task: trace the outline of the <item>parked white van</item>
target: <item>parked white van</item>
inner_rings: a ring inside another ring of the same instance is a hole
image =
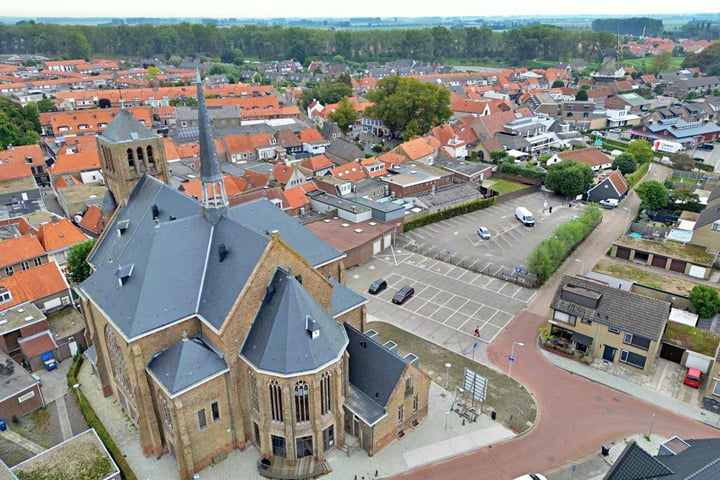
[[[527,208],[523,207],[517,207],[515,213],[516,218],[520,221],[526,226],[534,226],[535,222],[534,216],[532,214]]]

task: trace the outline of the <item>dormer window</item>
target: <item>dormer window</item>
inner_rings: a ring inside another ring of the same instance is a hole
[[[10,291],[7,287],[1,286],[0,287],[0,304],[8,303],[8,302],[12,301],[12,296]]]
[[[317,338],[320,333],[319,325],[310,315],[306,315],[306,330],[311,337],[313,339]]]
[[[126,284],[131,276],[134,268],[134,264],[128,264],[130,265],[120,266],[117,271],[117,275],[119,280],[120,286],[122,286]]]
[[[121,236],[126,232],[128,228],[130,223],[130,219],[126,219],[118,222],[118,234]]]

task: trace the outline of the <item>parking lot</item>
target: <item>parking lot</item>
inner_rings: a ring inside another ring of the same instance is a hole
[[[461,216],[452,218],[404,233],[398,240],[399,245],[405,245],[418,253],[441,252],[451,263],[467,265],[469,269],[495,276],[502,270],[511,272],[519,267],[525,270],[527,257],[531,250],[544,239],[550,236],[559,225],[570,220],[580,212],[580,204],[570,208],[564,199],[555,195],[539,192]],[[525,227],[515,217],[515,208],[521,205],[529,209],[535,217],[536,222],[534,227]],[[484,240],[476,233],[479,226],[484,226],[490,230],[490,239]]]
[[[347,271],[346,282],[349,287],[369,298],[368,314],[386,320],[402,327],[404,322],[422,320],[428,333],[441,326],[465,334],[466,345],[472,345],[476,338],[489,344],[536,293],[532,290],[511,283],[400,249],[390,249],[368,262]],[[391,298],[403,285],[411,285],[415,290],[414,296],[401,305],[392,304]],[[384,278],[389,286],[377,295],[367,294],[368,287],[376,278]],[[472,337],[476,328],[480,331],[478,336]]]

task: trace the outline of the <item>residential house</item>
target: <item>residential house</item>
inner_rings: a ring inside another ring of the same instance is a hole
[[[324,154],[336,165],[342,165],[350,162],[354,162],[360,159],[364,158],[364,153],[355,143],[343,138],[334,139],[325,150]]]
[[[0,279],[0,310],[8,321],[0,326],[0,348],[18,362],[28,366],[33,371],[44,367],[40,355],[49,351],[58,352],[58,344],[48,324],[46,315],[50,312],[56,311],[73,303],[70,288],[58,265],[52,262],[17,273],[13,276]]]
[[[98,205],[89,205],[87,209],[82,213],[82,217],[77,224],[82,231],[94,238],[96,238],[101,234],[105,227],[105,220],[102,211]]]
[[[41,265],[48,262],[48,256],[43,246],[35,235],[27,234],[0,241],[0,278],[11,276],[18,272],[30,269]]]
[[[404,156],[406,162],[419,163],[427,165],[434,165],[441,143],[434,137],[429,135],[420,137],[402,143],[395,148],[394,151]]]
[[[546,163],[548,166],[566,160],[570,160],[590,166],[594,173],[610,168],[614,159],[610,156],[604,153],[598,147],[588,147],[575,150],[571,150],[557,153],[548,159]]]
[[[288,156],[293,156],[303,152],[303,143],[292,130],[283,128],[278,131],[275,135],[278,146],[284,148]]]
[[[37,233],[37,237],[44,249],[50,262],[56,262],[63,271],[67,264],[67,254],[70,248],[89,239],[83,232],[68,219],[58,217],[53,214],[51,222],[41,224]]]
[[[324,154],[326,149],[331,143],[331,142],[323,138],[321,134],[315,129],[309,127],[299,132],[298,136],[303,145],[303,151],[314,155]]]
[[[313,209],[308,194],[318,189],[312,181],[301,185],[285,189],[283,192],[285,199],[285,205],[283,205],[283,209],[287,215],[295,217],[301,217],[307,214]]]
[[[671,306],[669,302],[634,293],[585,277],[564,275],[556,290],[550,306],[549,333],[557,344],[587,356],[648,373],[659,353],[663,333],[669,317]]]
[[[104,394],[113,396],[138,430],[140,447],[146,456],[168,456],[177,462],[178,476],[184,480],[233,451],[253,445],[268,470],[314,458],[304,475],[315,476],[325,472],[326,454],[345,445],[346,435],[358,436],[358,445],[372,455],[395,438],[402,437],[427,414],[429,378],[406,359],[389,359],[356,343],[365,325],[365,299],[343,285],[345,254],[325,243],[266,199],[230,206],[213,146],[202,90],[198,88],[200,127],[202,197],[197,201],[145,173],[115,214],[88,259],[93,273],[77,287],[89,338],[95,346],[97,376]],[[373,386],[378,395],[369,397],[367,386]],[[383,368],[367,368],[380,359]]]
[[[651,101],[635,93],[626,93],[609,97],[606,99],[604,104],[605,108],[614,109],[624,109],[631,113],[637,113],[643,110],[648,110]]]
[[[330,173],[331,169],[335,166],[331,160],[325,155],[317,155],[304,160],[299,165],[311,172],[313,177],[319,177]]]
[[[700,213],[693,228],[691,243],[697,245],[704,247],[709,254],[717,255],[720,251],[720,185],[716,185],[713,189],[708,197],[706,206]]]
[[[469,156],[467,144],[455,131],[451,125],[447,123],[433,128],[430,133],[433,137],[439,141],[444,152],[447,157],[455,159],[463,159]]]
[[[291,164],[279,163],[274,168],[272,172],[271,179],[284,190],[302,185],[308,182],[308,172],[296,164]]]
[[[602,174],[598,176],[594,185],[587,191],[587,200],[590,202],[597,202],[610,199],[618,200],[622,200],[628,192],[628,186],[627,182],[619,169],[617,169],[607,174]]]
[[[43,152],[39,145],[33,144],[31,145],[16,146],[8,145],[7,149],[0,152],[0,163],[7,165],[23,163],[28,165],[37,185],[44,186],[49,185],[47,166]]]
[[[633,441],[627,445],[604,476],[602,480],[643,480],[647,479],[668,480],[713,480],[720,477],[720,439],[715,438],[683,440],[676,435],[660,444],[657,455],[652,455]]]
[[[6,212],[6,218],[20,216],[40,210],[42,205],[40,189],[33,173],[34,156],[15,154],[20,152],[24,153],[28,151],[19,147],[9,147],[7,150],[0,152],[0,211]]]

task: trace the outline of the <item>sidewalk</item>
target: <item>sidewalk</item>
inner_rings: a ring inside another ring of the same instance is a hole
[[[640,399],[657,406],[694,419],[698,421],[720,429],[720,416],[702,408],[676,399],[661,392],[647,388],[613,374],[552,353],[540,347],[541,354],[554,365],[567,371]]]

